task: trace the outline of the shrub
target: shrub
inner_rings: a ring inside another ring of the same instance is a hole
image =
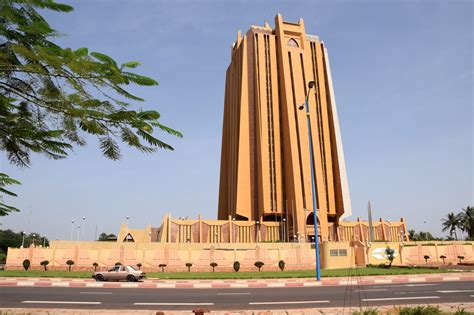
[[[264,265],[264,263],[260,261],[256,261],[254,265],[257,267],[259,272],[261,271],[261,269]]]
[[[431,315],[442,314],[441,310],[440,310],[439,306],[434,306],[428,305],[426,306],[414,306],[412,307],[408,306],[404,307],[400,307],[398,310],[398,314],[401,315]]]
[[[164,268],[168,266],[165,264],[159,264],[159,268],[161,268],[161,271],[164,272]]]
[[[428,255],[424,255],[425,263],[427,263],[430,258],[430,256]]]
[[[233,268],[235,272],[238,272],[240,269],[240,262],[236,261],[233,263]]]
[[[143,266],[142,263],[138,263],[136,266],[137,266],[140,271],[142,266]]]
[[[91,265],[94,267],[94,271],[97,271],[97,267],[100,265],[96,262],[95,262]]]
[[[460,260],[460,264],[462,261],[465,257],[461,255],[456,257]]]
[[[74,261],[72,260],[67,260],[66,263],[69,267],[69,271],[71,271],[71,268],[73,264],[74,266]]]
[[[284,271],[285,266],[285,262],[282,260],[281,259],[278,263],[278,267],[279,267],[281,271]]]
[[[470,313],[463,308],[458,307],[454,313],[454,315],[467,315],[472,314]]]
[[[123,264],[121,262],[117,262],[116,261],[115,266],[119,266]]]
[[[47,260],[43,260],[45,261],[41,261],[40,264],[41,265],[43,266],[45,271],[47,270],[47,266],[49,263],[49,261]]]
[[[211,268],[212,266],[212,272],[214,272],[216,266],[217,268],[218,264],[216,262],[212,262],[213,263],[210,263]]]
[[[27,270],[29,269],[30,265],[30,260],[26,259],[25,259],[22,264],[23,264],[24,269]]]
[[[0,252],[0,263],[5,263],[6,261],[7,255],[4,253]]]
[[[190,272],[192,265],[192,263],[188,263],[190,262],[186,263],[185,265],[188,269],[188,272]]]
[[[385,254],[387,258],[389,264],[388,265],[389,269],[390,268],[392,264],[395,257],[395,250],[387,246],[387,248],[385,250]]]
[[[443,260],[443,264],[445,264],[445,259],[448,258],[444,255],[442,255],[439,257]]]

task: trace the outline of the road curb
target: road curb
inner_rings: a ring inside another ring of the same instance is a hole
[[[23,314],[27,313],[31,315],[46,315],[50,314],[61,315],[91,314],[112,315],[124,314],[147,315],[154,315],[158,314],[165,315],[190,315],[195,313],[188,311],[168,311],[146,310],[114,310],[70,309],[44,309],[22,308],[7,308],[2,310],[9,314]],[[317,308],[307,308],[287,310],[237,310],[233,311],[229,310],[214,310],[206,314],[219,315],[289,315],[287,314],[298,315],[329,314],[352,314],[356,311],[362,311],[357,307],[346,308],[338,307],[319,307]],[[463,308],[465,312],[470,313],[474,312],[474,303],[433,303],[432,305],[439,306],[441,311],[452,313]],[[399,305],[376,306],[378,314],[394,314],[394,311]],[[426,306],[426,304],[410,304],[410,306]],[[368,308],[362,308],[363,311]]]
[[[95,282],[90,279],[36,278],[10,278],[6,277],[0,278],[0,286],[41,287],[76,287],[99,288],[165,288],[188,289],[221,288],[266,288],[299,287],[336,286],[359,285],[390,284],[453,281],[474,281],[474,273],[460,273],[456,274],[434,274],[406,275],[352,277],[349,280],[347,277],[335,278],[324,278],[319,282],[312,278],[306,278],[252,279],[246,280],[238,279],[234,280],[230,279],[222,280],[182,280],[148,279],[138,283],[120,282]]]

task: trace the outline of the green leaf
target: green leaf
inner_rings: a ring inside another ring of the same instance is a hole
[[[104,54],[97,52],[91,52],[90,54],[97,59],[105,63],[111,64],[115,66],[117,66],[115,60],[108,56]]]
[[[80,48],[74,51],[74,54],[79,57],[83,57],[88,55],[88,49],[84,47],[83,47],[81,48]]]
[[[130,62],[122,63],[121,68],[135,68],[140,65],[141,65],[141,63],[134,61]]]
[[[108,137],[103,137],[101,138],[100,139],[100,148],[102,149],[102,153],[108,158],[113,160],[117,160],[121,157],[120,150],[117,144],[112,138]]]

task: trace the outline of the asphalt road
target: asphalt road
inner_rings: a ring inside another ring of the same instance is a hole
[[[0,308],[62,308],[85,309],[120,309],[131,310],[136,309],[159,310],[192,310],[198,308],[206,308],[212,310],[237,310],[248,309],[259,310],[322,307],[362,307],[382,305],[433,304],[460,302],[474,302],[474,281],[455,281],[453,282],[436,282],[424,283],[373,285],[347,287],[342,286],[301,287],[243,289],[144,289],[72,288],[36,287],[0,287]]]

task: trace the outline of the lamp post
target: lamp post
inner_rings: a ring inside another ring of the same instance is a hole
[[[36,234],[32,234],[33,247],[35,247],[35,240]]]
[[[45,248],[46,236],[45,234],[43,237],[43,248]]]
[[[84,242],[85,236],[85,223],[86,217],[84,216],[81,218],[83,219],[82,234],[82,239]]]
[[[81,225],[77,225],[77,239],[79,242],[80,231]]]
[[[283,241],[286,242],[286,218],[283,218]]]
[[[317,281],[320,281],[320,266],[319,245],[318,241],[319,239],[317,226],[316,201],[315,177],[314,166],[313,142],[312,139],[310,118],[309,105],[308,98],[309,100],[309,93],[312,88],[315,87],[315,82],[311,80],[308,84],[308,90],[305,101],[305,104],[300,106],[299,109],[301,110],[305,109],[306,111],[308,131],[308,137],[310,149],[311,178],[312,184],[312,193],[314,224],[315,247],[316,259],[316,277]]]
[[[97,241],[97,234],[98,230],[98,226],[96,223],[95,230],[95,234],[94,241]]]
[[[428,234],[426,226],[427,220],[424,220],[424,224],[425,234],[425,241],[428,241]]]
[[[74,224],[74,220],[71,220],[71,234],[70,232],[71,236],[70,234],[70,239],[72,242],[73,238],[73,232]]]
[[[129,229],[129,220],[130,218],[127,214],[126,219],[126,232],[125,241],[129,240],[128,239]]]
[[[25,238],[26,233],[23,231],[21,232],[22,236],[22,243],[21,248],[24,248]]]
[[[259,222],[257,219],[256,224],[256,243],[258,243],[259,233],[258,234],[259,230]]]

